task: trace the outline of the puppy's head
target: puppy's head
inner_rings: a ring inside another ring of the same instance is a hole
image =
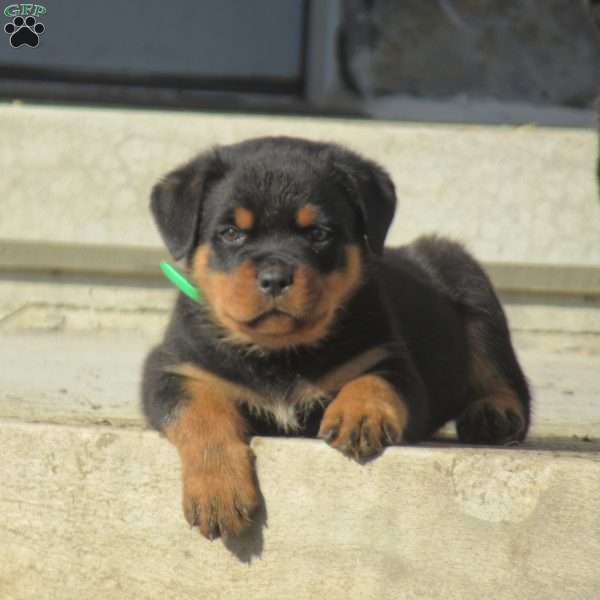
[[[392,182],[381,168],[340,147],[290,138],[261,138],[234,145],[222,147],[201,155],[168,175],[152,191],[151,208],[164,241],[174,258],[186,260],[192,278],[203,294],[213,317],[231,341],[274,349],[315,344],[325,336],[333,324],[337,312],[359,287],[363,278],[365,252],[381,254],[386,233],[393,217],[396,199]]]

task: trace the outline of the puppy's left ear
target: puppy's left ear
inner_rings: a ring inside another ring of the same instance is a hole
[[[338,147],[333,152],[333,165],[338,174],[342,174],[342,182],[362,221],[363,231],[369,247],[377,256],[382,254],[386,235],[394,216],[396,204],[396,196],[394,184],[386,171],[374,162],[364,159],[356,154]]]
[[[150,208],[160,233],[171,255],[177,260],[190,255],[198,240],[198,233],[202,215],[204,202],[212,185],[225,174],[226,168],[217,151],[213,150],[200,155],[188,163],[172,171],[157,183],[152,190]]]

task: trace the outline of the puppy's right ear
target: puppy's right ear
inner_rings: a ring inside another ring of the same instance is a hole
[[[203,203],[212,185],[225,174],[225,166],[215,150],[200,155],[188,163],[166,175],[153,189],[151,195],[151,211],[160,233],[170,254],[177,260],[188,256],[196,244],[200,222],[202,217]]]

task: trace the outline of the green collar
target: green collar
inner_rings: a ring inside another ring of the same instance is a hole
[[[204,303],[203,297],[197,288],[184,276],[169,264],[165,262],[160,262],[160,268],[165,277],[178,289],[192,300],[200,304]]]

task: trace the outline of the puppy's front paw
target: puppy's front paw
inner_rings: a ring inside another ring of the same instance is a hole
[[[408,415],[406,406],[391,385],[381,377],[374,375],[366,375],[352,381],[344,386],[325,411],[318,435],[333,447],[358,460],[369,458],[381,452],[383,446],[400,442],[407,422]]]
[[[251,451],[247,445],[241,445],[224,448],[199,448],[196,460],[188,462],[183,474],[183,508],[186,519],[191,526],[197,526],[202,534],[212,541],[215,537],[239,536],[251,523],[253,514],[257,507],[257,493],[253,471]]]

